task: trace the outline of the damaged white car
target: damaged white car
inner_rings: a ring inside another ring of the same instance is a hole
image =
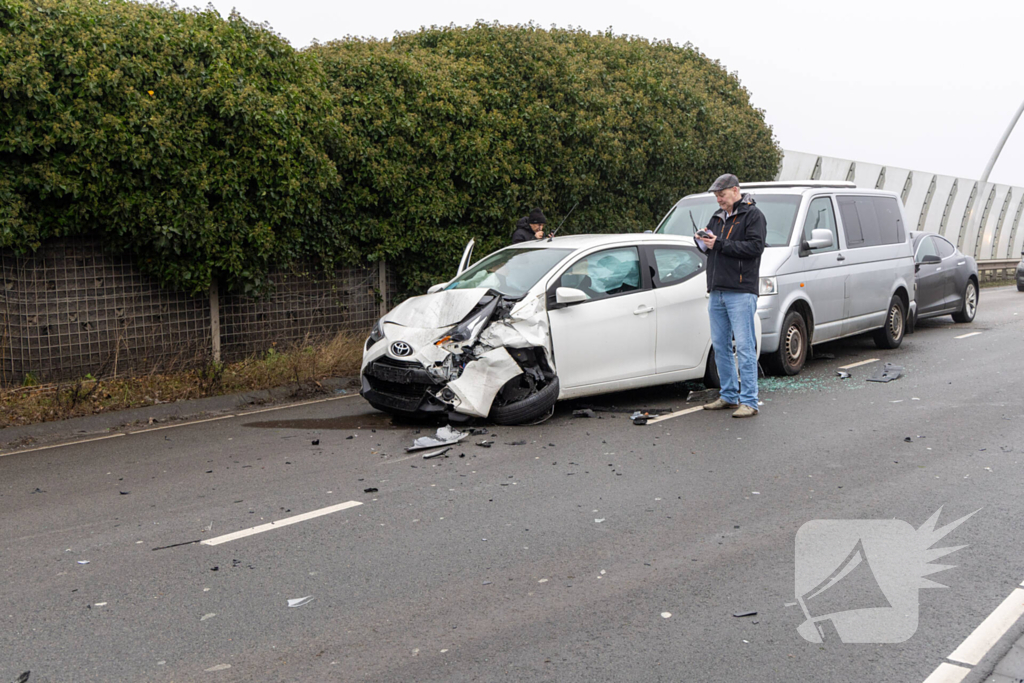
[[[648,234],[627,235],[578,235],[516,244],[493,253],[465,270],[469,248],[456,278],[399,304],[376,324],[365,344],[361,373],[361,393],[376,409],[402,416],[446,415],[449,419],[488,418],[501,425],[533,422],[552,412],[556,400],[696,379],[718,387],[717,372],[711,351],[704,258],[690,237]]]

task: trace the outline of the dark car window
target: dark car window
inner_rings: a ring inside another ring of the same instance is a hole
[[[805,221],[802,240],[810,240],[813,229],[825,229],[831,231],[834,246],[828,248],[816,249],[813,253],[820,253],[838,250],[839,244],[836,222],[831,200],[827,197],[818,197],[811,201]]]
[[[636,247],[627,247],[604,250],[588,255],[573,263],[559,279],[557,286],[582,290],[592,300],[607,298],[615,295],[641,289],[640,264],[639,255]]]
[[[919,263],[923,262],[923,258],[928,255],[933,255],[938,256],[938,252],[935,245],[935,241],[930,235],[926,235],[921,240],[918,245],[915,257],[915,262]]]
[[[898,205],[894,197],[874,197],[840,196],[837,200],[847,239],[847,247],[852,248],[866,247],[900,243],[906,240]]]
[[[756,205],[765,216],[767,233],[766,238],[766,247],[788,246],[801,200],[800,196],[751,193]],[[704,195],[684,199],[671,209],[655,231],[656,233],[689,236],[694,234],[694,224],[698,230],[708,227],[711,217],[719,208],[713,196]]]
[[[953,245],[943,238],[939,237],[932,238],[936,244],[939,256],[944,259],[950,257],[955,253],[955,249]]]
[[[704,259],[697,249],[682,247],[654,247],[650,250],[653,255],[655,283],[659,287],[665,287],[683,282],[703,271]]]

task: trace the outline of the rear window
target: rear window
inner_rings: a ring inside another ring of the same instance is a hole
[[[720,209],[713,196],[703,195],[683,199],[672,208],[662,221],[655,232],[665,234],[692,236],[695,232],[694,226],[699,230],[707,227],[713,214]],[[788,246],[800,201],[800,197],[791,195],[761,195],[751,193],[756,205],[765,216],[767,229],[766,246]]]
[[[878,197],[838,196],[837,201],[842,219],[848,248],[856,248],[903,243],[906,238],[897,199],[890,197]]]

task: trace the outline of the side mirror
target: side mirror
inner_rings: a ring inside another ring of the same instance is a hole
[[[922,264],[936,264],[941,263],[941,259],[938,255],[932,254],[928,254],[923,256],[920,262]]]
[[[557,304],[563,305],[575,303],[587,300],[588,296],[582,291],[578,289],[566,287],[558,287],[556,290],[556,294],[555,298]]]
[[[826,229],[812,229],[811,238],[803,243],[804,250],[810,250],[828,248],[834,245],[833,237],[831,231]]]
[[[428,288],[427,293],[432,294],[443,290],[447,283],[438,283]]]

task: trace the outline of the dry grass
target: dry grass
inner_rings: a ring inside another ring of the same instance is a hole
[[[321,387],[319,381],[329,377],[357,375],[366,336],[342,333],[327,341],[306,340],[279,351],[274,345],[266,353],[232,364],[208,363],[197,369],[134,377],[96,380],[90,376],[71,382],[15,388],[0,388],[0,427],[37,423],[163,403],[248,391],[259,390],[294,384],[307,391]]]
[[[989,280],[983,280],[979,283],[981,288],[987,288],[1007,286],[1015,285],[1016,283],[1015,277],[1010,277],[1008,278],[1004,278]]]

